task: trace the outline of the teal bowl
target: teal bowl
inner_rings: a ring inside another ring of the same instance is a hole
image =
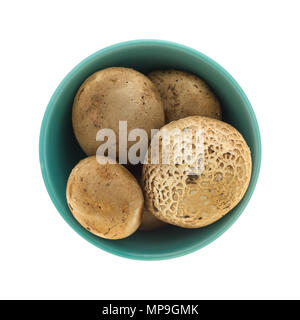
[[[76,66],[61,82],[54,93],[47,107],[41,126],[39,146],[40,165],[45,184],[52,201],[63,218],[77,233],[94,245],[108,252],[123,257],[142,260],[162,260],[182,256],[202,248],[219,237],[234,223],[244,210],[253,193],[259,174],[261,158],[261,143],[259,129],[254,112],[244,92],[232,76],[213,60],[198,51],[182,45],[166,41],[154,40],[136,40],[113,45],[97,52],[88,57]],[[242,133],[251,150],[253,166],[250,184],[246,193],[240,203],[223,218],[209,226],[198,229],[183,229],[172,226],[156,231],[150,232],[138,231],[128,238],[120,240],[107,240],[91,234],[74,219],[67,205],[65,194],[67,179],[72,169],[85,155],[80,148],[73,134],[71,118],[72,104],[76,92],[84,80],[95,71],[112,66],[130,67],[146,74],[152,70],[173,68],[193,73],[206,81],[216,94],[221,102],[223,113],[223,120],[229,123]]]

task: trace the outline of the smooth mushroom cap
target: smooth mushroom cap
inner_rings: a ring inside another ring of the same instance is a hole
[[[116,152],[117,158],[119,151],[119,121],[127,121],[127,126],[128,132],[133,129],[140,128],[145,130],[150,138],[151,129],[158,129],[165,124],[163,105],[159,94],[153,83],[144,75],[137,71],[127,68],[114,67],[101,70],[88,77],[80,87],[74,99],[72,114],[72,118],[74,133],[83,151],[88,155],[95,155],[98,147],[104,142],[96,141],[96,136],[99,130],[107,128],[112,129],[116,136]],[[127,150],[135,143],[133,142],[128,142]]]
[[[159,229],[166,226],[167,224],[164,222],[160,220],[155,216],[145,207],[144,207],[142,215],[142,220],[139,230],[144,231],[151,231]]]
[[[98,236],[109,239],[119,239],[127,237],[136,231],[141,222],[144,200],[141,188],[136,180],[128,170],[118,163],[110,164],[99,164],[96,159],[96,156],[91,156],[80,161],[73,169],[70,175],[67,183],[66,196],[69,207],[74,217],[81,225],[92,233]]]
[[[215,95],[205,82],[195,75],[186,72],[175,70],[167,70],[163,71],[157,71],[151,72],[148,76],[156,86],[161,96],[164,107],[166,119],[166,123],[190,116],[204,116],[218,119],[221,120],[221,110],[220,103]]]
[[[152,214],[150,213],[148,209],[144,206],[142,216],[142,221],[139,230],[144,231],[151,231],[162,228],[163,227],[167,225],[166,223],[160,220]],[[126,167],[133,175],[140,184],[141,186],[141,179],[143,166],[144,165],[140,164],[135,165],[127,164]]]

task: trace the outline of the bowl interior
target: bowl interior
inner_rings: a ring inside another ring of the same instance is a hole
[[[252,195],[258,175],[260,163],[260,136],[255,116],[248,100],[238,85],[227,72],[216,63],[204,55],[192,49],[176,44],[163,41],[142,40],[118,44],[97,52],[83,61],[70,72],[61,83],[50,100],[42,124],[40,139],[40,159],[42,171],[46,186],[52,200],[62,216],[79,234],[92,243],[107,251],[124,257],[149,260],[170,258],[186,254],[202,247],[215,239],[231,226],[241,213]],[[76,91],[84,80],[95,71],[111,66],[117,66],[130,67],[146,74],[152,70],[172,68],[191,72],[197,75],[207,82],[221,101],[223,113],[223,120],[231,124],[241,132],[251,149],[253,165],[252,177],[248,190],[240,203],[224,217],[212,225],[199,229],[183,229],[171,226],[157,231],[149,232],[138,231],[127,239],[111,241],[95,236],[79,225],[70,212],[65,197],[65,190],[68,177],[75,164],[85,156],[74,137],[71,120],[72,104]]]

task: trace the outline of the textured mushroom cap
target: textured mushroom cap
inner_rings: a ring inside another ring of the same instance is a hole
[[[97,132],[101,129],[108,128],[112,129],[116,135],[116,149],[118,157],[119,145],[119,120],[127,121],[128,132],[133,129],[140,128],[146,130],[148,137],[152,137],[150,133],[151,129],[158,129],[164,125],[164,112],[162,102],[159,94],[153,83],[144,75],[132,69],[117,67],[113,67],[98,71],[85,80],[79,89],[75,97],[73,105],[72,118],[74,133],[83,151],[88,155],[95,155],[98,147],[104,142],[96,141]],[[128,150],[134,142],[128,142]]]
[[[151,72],[148,76],[157,87],[162,99],[165,111],[166,123],[190,116],[204,116],[219,119],[221,119],[221,108],[218,99],[205,82],[195,75],[186,72],[174,70],[168,70],[164,71],[157,71]]]
[[[99,164],[96,159],[95,155],[82,160],[75,166],[70,175],[67,183],[66,196],[69,208],[77,221],[84,227],[92,233],[98,236],[109,239],[119,239],[127,237],[137,230],[141,222],[143,206],[144,201],[142,191],[136,180],[128,170],[119,164]]]
[[[170,164],[144,164],[142,176],[142,182],[146,208],[154,215],[161,220],[175,225],[187,228],[199,228],[210,224],[218,220],[236,206],[245,193],[249,184],[251,175],[251,157],[250,150],[241,134],[229,124],[211,118],[195,116],[178,120],[165,125],[160,131],[178,128],[182,131],[187,128],[194,130],[201,128],[204,147],[197,157],[196,162],[202,161],[202,173],[198,175],[190,175],[196,165],[188,163],[176,164],[172,156],[174,148],[174,142],[170,141],[171,149]],[[149,148],[149,158],[151,153]]]

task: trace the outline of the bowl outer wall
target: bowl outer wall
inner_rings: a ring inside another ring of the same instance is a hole
[[[48,104],[41,126],[39,146],[39,151],[41,170],[46,187],[52,201],[64,219],[74,230],[91,243],[108,252],[123,257],[141,260],[160,260],[178,257],[200,249],[216,239],[232,225],[242,213],[253,193],[259,174],[261,159],[261,142],[259,129],[255,115],[250,103],[244,92],[230,74],[214,61],[205,55],[193,49],[176,43],[160,40],[135,40],[117,44],[103,49],[93,54],[82,61],[64,78],[55,91]],[[253,166],[251,180],[247,191],[240,203],[223,218],[209,226],[198,229],[183,229],[171,226],[157,231],[149,232],[137,232],[128,238],[116,241],[99,238],[86,230],[74,219],[67,205],[65,194],[66,181],[70,172],[76,163],[85,156],[76,142],[72,129],[71,116],[72,102],[75,94],[80,85],[89,75],[98,70],[110,66],[116,66],[131,67],[147,74],[150,70],[174,68],[194,73],[206,81],[221,100],[223,111],[223,119],[230,123],[242,133],[251,150]]]

